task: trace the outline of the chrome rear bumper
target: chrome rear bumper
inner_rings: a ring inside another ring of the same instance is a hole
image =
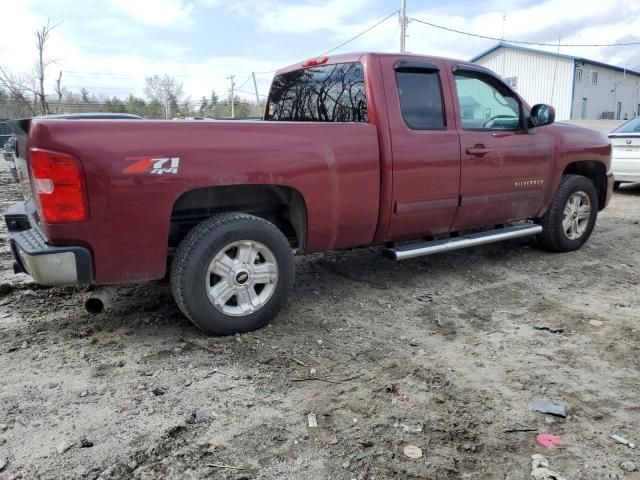
[[[14,269],[15,273],[26,273],[32,276],[38,284],[51,286],[68,285],[86,285],[92,282],[92,267],[91,254],[87,248],[77,246],[61,247],[50,246],[39,228],[33,224],[27,213],[23,201],[10,206],[5,213],[5,220],[9,232],[11,249],[15,260]]]

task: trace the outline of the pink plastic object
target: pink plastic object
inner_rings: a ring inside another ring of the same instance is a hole
[[[536,436],[536,442],[540,445],[546,448],[555,448],[564,445],[563,439],[559,436],[554,434],[547,433],[543,433]]]

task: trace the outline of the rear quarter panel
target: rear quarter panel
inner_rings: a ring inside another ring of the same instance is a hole
[[[84,244],[93,251],[96,283],[115,283],[141,281],[162,277],[165,273],[170,215],[175,201],[184,193],[193,189],[222,185],[266,184],[287,186],[295,189],[303,196],[307,211],[307,251],[327,250],[367,244],[372,241],[378,219],[380,171],[376,127],[369,124],[349,124],[221,121],[164,121],[34,120],[31,132],[31,145],[69,153],[80,159],[83,165],[89,199],[90,221],[76,224],[46,224],[42,227],[53,245]],[[123,173],[131,163],[127,157],[180,157],[178,174]]]

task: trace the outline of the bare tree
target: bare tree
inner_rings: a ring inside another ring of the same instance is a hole
[[[56,104],[55,113],[59,113],[59,111],[61,104],[63,94],[63,90],[61,86],[62,72],[61,70],[56,81],[55,88],[55,89],[57,96],[57,100]]]
[[[182,83],[172,76],[168,75],[161,77],[157,75],[145,79],[145,94],[150,102],[158,102],[165,108],[165,119],[170,117],[171,106],[180,104],[184,96]]]
[[[35,90],[33,84],[33,80],[24,75],[13,74],[6,70],[0,66],[0,86],[4,88],[13,100],[32,115],[36,115],[36,101]]]
[[[13,74],[6,69],[0,66],[0,86],[9,92],[13,98],[25,107],[33,115],[37,114],[39,109],[41,114],[46,115],[50,113],[50,110],[45,90],[46,72],[48,66],[56,62],[46,59],[45,51],[51,32],[58,25],[51,25],[49,20],[41,30],[36,31],[36,44],[38,53],[33,77],[27,75]],[[62,73],[60,72],[56,86],[56,92],[58,95],[57,111],[60,105],[61,99],[61,77]]]
[[[50,62],[45,61],[44,54],[45,47],[50,33],[50,24],[47,20],[47,25],[43,27],[41,31],[39,30],[36,32],[38,56],[35,69],[37,78],[39,84],[37,94],[44,115],[49,114],[49,106],[47,102],[44,87],[45,73],[46,69]]]

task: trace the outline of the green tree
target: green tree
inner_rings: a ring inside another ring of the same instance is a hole
[[[156,100],[151,100],[153,101],[148,102],[145,110],[146,111],[145,118],[156,119],[160,119],[165,118],[165,111],[164,107],[160,102]]]
[[[114,96],[113,98],[105,100],[104,105],[103,103],[103,108],[105,112],[116,113],[127,113],[127,108],[124,102],[120,99]]]
[[[129,97],[125,101],[127,112],[145,117],[147,116],[148,112],[147,104],[145,100],[139,97],[134,96],[133,94],[129,94]]]
[[[198,111],[200,116],[206,116],[209,108],[209,102],[207,98],[208,97],[203,96],[201,99],[200,104]]]
[[[210,100],[209,102],[211,106],[216,106],[219,102],[219,98],[214,89],[211,92]]]
[[[234,101],[234,110],[235,118],[242,119],[247,119],[250,115],[250,107],[248,101],[244,100],[237,96],[235,96]]]

